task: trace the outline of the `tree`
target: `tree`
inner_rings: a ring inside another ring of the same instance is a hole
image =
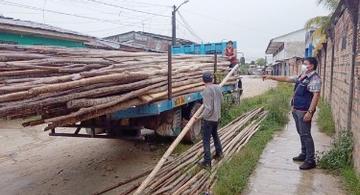
[[[256,60],[256,64],[261,66],[265,66],[266,64],[266,60],[263,58],[259,58]]]
[[[318,40],[318,45],[315,45],[315,48],[319,47],[322,43],[326,42],[327,37],[326,33],[326,29],[330,26],[331,18],[331,17],[335,11],[340,1],[341,0],[317,0],[317,4],[325,7],[330,10],[330,14],[326,16],[319,16],[312,18],[307,21],[305,25],[305,29],[310,29],[314,28],[316,29],[313,34],[313,38],[317,40]]]
[[[245,65],[245,57],[241,57],[240,60],[240,65]]]
[[[250,64],[251,65],[255,65],[255,61],[251,61]]]

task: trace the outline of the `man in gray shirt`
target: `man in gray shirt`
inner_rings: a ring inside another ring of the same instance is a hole
[[[205,72],[203,75],[203,81],[205,84],[205,89],[201,94],[203,98],[204,111],[202,113],[197,119],[202,119],[203,121],[202,133],[204,152],[204,160],[199,164],[204,168],[211,168],[211,158],[210,141],[212,135],[214,144],[216,150],[216,154],[213,159],[221,159],[223,156],[222,148],[218,134],[217,129],[218,131],[218,123],[221,116],[221,105],[223,101],[223,97],[221,87],[217,85],[213,84],[213,74],[209,72]]]

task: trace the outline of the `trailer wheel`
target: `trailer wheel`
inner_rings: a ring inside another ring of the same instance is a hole
[[[191,128],[187,133],[184,138],[184,141],[192,143],[194,143],[200,139],[201,137],[201,131],[202,123],[199,119],[199,121],[195,122],[193,126]],[[199,103],[195,103],[192,107],[190,112],[190,116],[191,118],[200,107],[202,105]],[[187,124],[188,120],[184,118],[183,119],[183,127]]]

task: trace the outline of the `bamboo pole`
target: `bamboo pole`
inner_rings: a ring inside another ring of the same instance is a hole
[[[140,174],[128,179],[124,181],[122,181],[101,191],[94,193],[94,195],[100,195],[112,190],[119,187],[132,182],[133,181],[135,181],[145,176],[151,172],[151,170],[147,170],[149,171],[146,171]]]
[[[213,167],[210,173],[204,171],[199,169],[196,162],[200,159],[203,152],[200,141],[186,151],[178,156],[167,160],[166,162],[154,178],[144,190],[141,194],[199,194],[205,191],[208,191],[214,183],[216,179],[216,173],[223,163],[230,160],[241,148],[243,148],[250,139],[257,131],[261,122],[265,119],[267,112],[262,109],[264,108],[258,108],[243,114],[219,130],[219,136],[224,148],[224,158],[220,160],[213,160]],[[128,192],[128,194],[136,190],[134,189]],[[215,152],[212,147],[211,154]]]
[[[148,184],[155,176],[167,159],[186,134],[190,129],[195,122],[195,117],[198,117],[205,107],[202,105],[193,116],[182,130],[181,132],[167,150],[162,157],[155,167],[145,180],[144,180],[134,193],[134,195],[140,195],[144,190]],[[238,67],[238,65],[236,65],[227,75],[219,85],[219,86],[223,86]]]

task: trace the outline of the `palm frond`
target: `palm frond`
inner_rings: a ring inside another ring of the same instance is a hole
[[[322,43],[325,41],[326,41],[326,33],[323,32],[323,29],[319,28],[315,30],[312,35],[314,40],[318,40],[316,41]]]
[[[317,4],[323,6],[332,12],[327,16],[319,16],[312,18],[307,21],[305,25],[305,29],[309,29],[313,28],[317,29],[313,32],[312,37],[314,45],[315,45],[314,52],[315,53],[319,52],[322,47],[322,43],[326,43],[327,37],[326,31],[331,24],[331,16],[335,11],[340,1],[341,0],[317,0]]]
[[[330,23],[330,18],[331,20],[330,16],[318,16],[313,18],[312,18],[307,21],[305,25],[306,30],[307,29],[314,28],[327,27],[326,25]]]
[[[334,12],[336,9],[340,1],[341,0],[317,0],[317,4],[320,5],[321,5],[326,8],[332,12]]]

